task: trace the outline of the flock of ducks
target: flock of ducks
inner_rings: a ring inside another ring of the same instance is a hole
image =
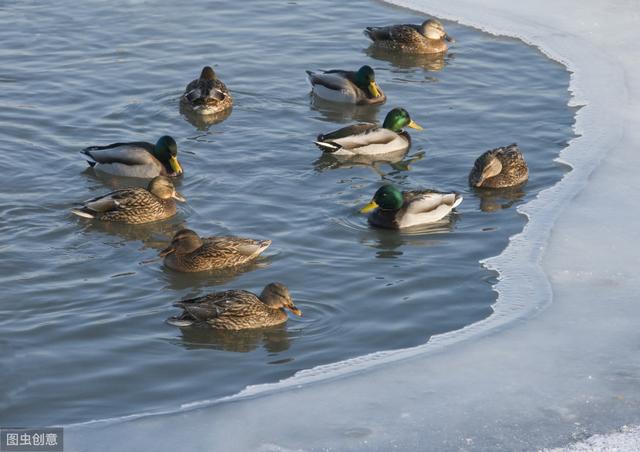
[[[171,136],[161,136],[156,143],[140,142],[115,143],[104,146],[91,146],[81,151],[93,169],[115,176],[150,179],[147,188],[124,188],[86,201],[70,211],[83,218],[130,224],[140,224],[167,219],[177,213],[176,202],[187,202],[177,191],[171,179],[184,174],[177,157],[179,147]],[[267,285],[259,295],[243,290],[228,290],[174,303],[183,310],[180,315],[168,318],[167,323],[181,327],[204,325],[217,329],[230,330],[273,326],[287,322],[287,311],[302,317],[302,312],[296,307],[286,286],[275,282]],[[235,268],[253,261],[270,246],[271,241],[230,236],[200,237],[194,230],[182,229],[175,234],[170,244],[159,253],[166,267],[179,272],[196,272]],[[346,158],[365,156],[373,161],[384,161],[388,156],[406,153],[411,145],[411,138],[404,128],[422,129],[403,108],[394,108],[386,115],[382,126],[370,123],[359,123],[318,135],[315,144],[325,153]],[[381,186],[361,212],[370,214],[367,221],[374,227],[400,229],[433,223],[445,217],[463,201],[459,193],[430,190],[401,191],[390,184]],[[307,71],[313,95],[331,102],[361,105],[385,104],[387,98],[375,79],[374,70],[366,64],[356,71],[330,70],[319,72]],[[447,35],[440,21],[432,18],[419,25],[404,24],[384,27],[367,27],[364,32],[377,47],[400,53],[419,54],[436,54],[445,52],[453,39]],[[528,178],[528,168],[516,144],[484,152],[476,161],[469,175],[469,184],[476,188],[504,188],[522,185]],[[205,66],[198,78],[189,83],[180,99],[181,107],[203,117],[230,113],[234,101],[227,87],[216,75],[211,67]]]

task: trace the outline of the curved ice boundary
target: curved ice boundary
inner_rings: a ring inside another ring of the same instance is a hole
[[[558,158],[573,168],[561,181],[518,210],[529,218],[522,232],[512,238],[504,253],[483,263],[500,274],[493,316],[463,329],[433,337],[427,344],[403,350],[380,352],[300,372],[280,382],[249,387],[234,396],[186,405],[176,412],[144,414],[67,426],[66,450],[123,450],[125,438],[130,450],[285,450],[334,449],[338,450],[445,449],[500,450],[529,449],[559,445],[596,431],[610,430],[630,419],[635,422],[640,418],[637,362],[628,348],[640,335],[633,320],[638,308],[624,304],[629,293],[607,300],[615,315],[612,319],[598,304],[603,294],[617,291],[606,286],[629,283],[623,253],[618,272],[601,272],[605,279],[583,268],[594,260],[584,249],[599,252],[598,259],[611,259],[599,236],[580,233],[607,220],[589,210],[589,202],[597,198],[599,212],[616,213],[618,198],[607,196],[611,178],[589,183],[590,198],[580,194],[577,204],[568,204],[585,186],[589,177],[605,156],[613,162],[622,149],[639,144],[630,113],[637,109],[636,90],[638,76],[629,72],[637,66],[634,31],[640,22],[635,3],[561,0],[522,4],[505,0],[484,0],[481,6],[471,0],[397,0],[393,3],[480,28],[491,33],[517,37],[540,48],[547,56],[566,65],[570,71],[571,106],[587,105],[578,111],[574,128],[577,136]],[[632,168],[621,167],[617,184],[634,183]],[[624,227],[618,237],[606,237],[616,245],[625,246]],[[572,219],[553,226],[564,209]],[[543,310],[554,289],[554,304]],[[639,288],[635,279],[626,290]],[[627,353],[632,365],[621,363]],[[541,268],[552,276],[552,286]]]

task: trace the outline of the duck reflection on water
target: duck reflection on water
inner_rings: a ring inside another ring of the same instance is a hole
[[[217,330],[209,328],[194,326],[180,328],[181,338],[181,345],[188,349],[213,349],[233,352],[246,353],[255,350],[261,346],[270,353],[277,353],[289,349],[291,342],[285,324],[281,324],[272,327],[233,331]]]

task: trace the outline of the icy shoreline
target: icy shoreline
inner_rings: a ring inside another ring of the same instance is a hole
[[[67,450],[122,450],[117,438],[129,438],[128,446],[138,449],[179,450],[186,445],[224,450],[352,449],[385,450],[392,448],[510,450],[558,446],[591,433],[608,431],[628,422],[640,422],[638,396],[639,366],[633,346],[640,338],[634,323],[640,310],[630,302],[639,287],[631,272],[638,260],[634,252],[638,215],[629,216],[626,225],[615,219],[619,211],[633,212],[634,165],[633,146],[638,144],[638,132],[632,129],[632,113],[638,110],[633,41],[639,20],[632,3],[599,4],[570,1],[512,4],[504,0],[485,0],[481,9],[470,1],[449,2],[418,0],[393,2],[496,33],[522,38],[572,69],[573,105],[588,105],[577,113],[576,133],[580,135],[560,156],[574,168],[561,182],[521,209],[530,218],[522,234],[514,237],[506,251],[486,264],[502,272],[495,315],[466,329],[435,338],[426,345],[398,352],[380,353],[303,372],[283,382],[251,388],[210,408],[67,428]],[[554,304],[533,318],[528,318],[549,301],[553,290]],[[513,317],[529,319],[513,325]],[[575,203],[568,203],[583,188]],[[139,444],[131,443],[132,437],[140,437]]]

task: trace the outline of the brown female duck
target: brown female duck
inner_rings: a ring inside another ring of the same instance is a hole
[[[522,184],[528,180],[528,167],[518,146],[515,143],[508,146],[496,148],[485,152],[477,159],[469,175],[469,184],[474,187],[493,188],[503,188],[515,186]]]
[[[241,290],[229,290],[222,292],[218,292],[195,298],[181,301],[174,304],[174,306],[184,309],[180,316],[167,318],[168,323],[176,326],[183,327],[198,324],[216,329],[233,330],[267,327],[281,324],[287,321],[288,317],[285,311],[287,309],[296,315],[302,316],[302,312],[295,306],[286,286],[276,281],[267,285],[258,297],[252,292]]]
[[[170,245],[159,253],[161,257],[165,257],[164,264],[174,270],[184,272],[196,272],[210,270],[215,270],[242,265],[258,257],[271,244],[271,240],[258,240],[229,236],[217,236],[206,238],[200,238],[196,232],[188,229],[182,229],[175,234]]]
[[[233,103],[233,99],[224,83],[216,77],[214,70],[209,66],[205,66],[202,71],[200,77],[190,82],[187,86],[184,93],[181,98],[181,103],[185,106],[189,107],[194,113],[201,115],[214,115],[230,109]]]
[[[151,180],[146,189],[138,187],[122,189],[85,201],[81,208],[72,209],[71,212],[83,218],[97,219],[103,221],[137,224],[152,222],[168,218],[176,214],[177,209],[175,201],[186,201],[176,190],[171,180],[164,176],[157,176]]]
[[[373,42],[375,46],[409,53],[430,54],[445,52],[448,48],[446,41],[452,42],[453,40],[445,31],[441,22],[436,19],[432,18],[427,20],[420,25],[406,24],[381,27],[367,27],[364,32]]]

